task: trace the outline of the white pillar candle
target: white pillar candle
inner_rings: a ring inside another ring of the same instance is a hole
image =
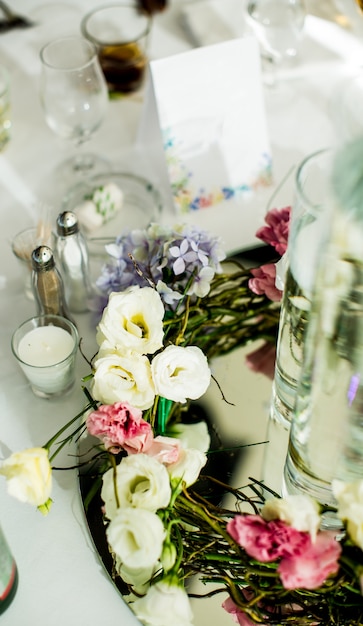
[[[74,348],[74,340],[70,334],[62,328],[57,326],[48,325],[35,328],[27,333],[19,342],[18,353],[20,359],[29,365],[40,367],[51,366],[62,361],[68,357]]]
[[[45,398],[62,395],[71,389],[75,380],[75,370],[78,339],[77,329],[69,320],[52,315],[48,315],[30,319],[22,324],[14,333],[12,340],[12,346],[13,352],[29,382],[34,393],[39,396]]]

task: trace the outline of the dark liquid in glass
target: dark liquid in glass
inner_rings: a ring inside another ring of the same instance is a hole
[[[132,43],[116,46],[108,46],[99,51],[99,61],[108,85],[109,91],[121,93],[130,93],[139,89],[143,81],[147,60],[137,44]]]
[[[156,12],[161,11],[166,8],[167,4],[167,0],[139,0],[139,2],[140,8],[144,10],[150,14],[152,14]]]

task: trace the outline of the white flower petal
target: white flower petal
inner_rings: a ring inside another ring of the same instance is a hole
[[[164,307],[159,294],[150,287],[142,288],[135,286],[121,292],[114,292],[110,294],[108,303],[98,327],[97,340],[99,346],[106,339],[112,344],[123,350],[132,350],[141,354],[152,354],[162,346],[163,338],[163,327]],[[134,332],[137,326],[138,332]]]
[[[153,568],[161,555],[163,547],[163,543],[166,533],[162,522],[156,514],[146,510],[127,507],[118,509],[117,513],[110,523],[106,532],[108,541],[113,551],[120,559],[123,564],[128,568],[143,570]]]
[[[151,587],[145,596],[136,600],[132,605],[132,609],[139,620],[146,626],[192,626],[193,622],[193,614],[187,594],[184,589],[179,586],[172,586],[165,582],[159,582]]]
[[[151,364],[152,377],[154,382],[156,393],[168,399],[178,402],[185,403],[187,398],[196,399],[202,396],[208,388],[210,383],[211,375],[207,360],[202,350],[195,346],[189,346],[185,347],[170,345],[154,357]]]
[[[159,508],[164,508],[170,503],[171,491],[169,475],[165,466],[155,459],[143,453],[139,453],[123,459],[116,469],[116,487],[119,506],[123,508],[130,507],[148,510],[155,513]],[[117,511],[114,470],[112,468],[103,475],[103,484],[101,492],[101,496],[105,504],[106,515],[109,519],[113,519]]]

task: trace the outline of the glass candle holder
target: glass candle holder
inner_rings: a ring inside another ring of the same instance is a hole
[[[74,324],[67,319],[57,315],[45,315],[32,318],[26,321],[15,330],[11,342],[12,351],[28,381],[35,395],[44,398],[51,398],[66,394],[72,389],[75,381],[75,370],[78,345],[78,333]]]

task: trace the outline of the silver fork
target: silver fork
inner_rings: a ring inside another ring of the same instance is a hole
[[[6,3],[0,0],[0,7],[6,19],[6,22],[2,22],[2,24],[6,25],[10,28],[25,28],[30,27],[35,25],[35,23],[29,19],[21,15],[15,13],[8,7]]]

